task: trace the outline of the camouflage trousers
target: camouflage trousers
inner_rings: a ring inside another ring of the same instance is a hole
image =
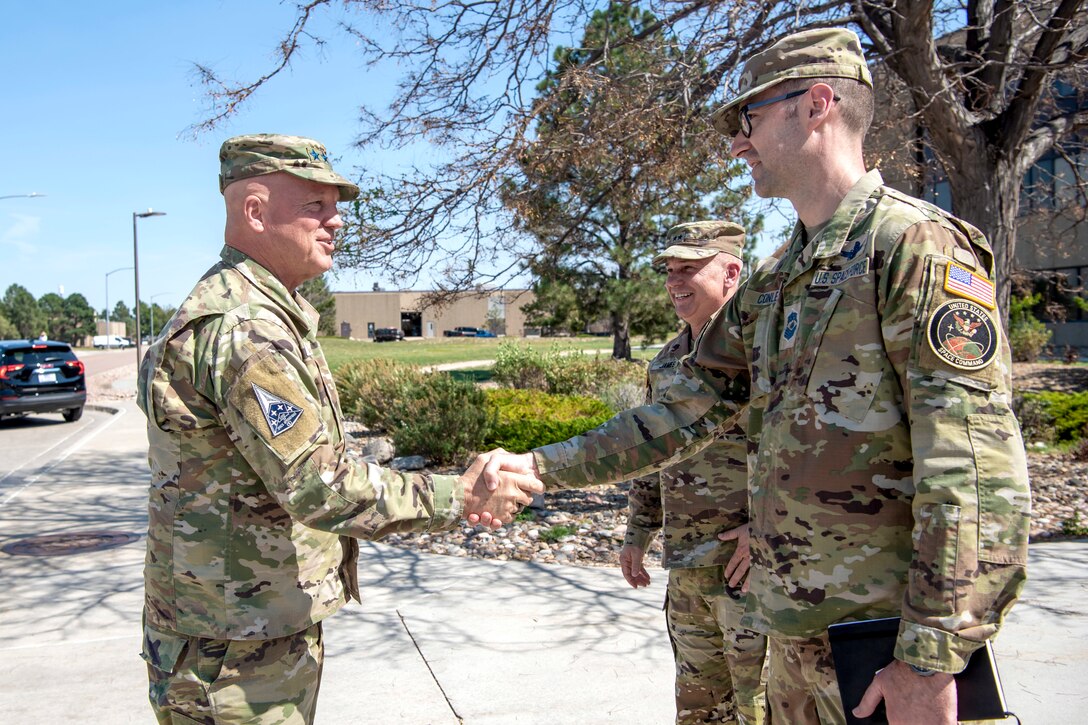
[[[148,661],[150,701],[159,725],[199,724],[206,725],[308,725],[313,722],[323,662],[322,624],[318,623],[301,632],[281,638],[265,640],[217,640],[192,637],[145,627],[143,658]]]
[[[765,669],[766,639],[762,634],[738,627],[744,608],[744,594],[727,589],[723,570],[721,566],[670,570],[666,603],[667,626],[675,658],[677,723],[734,723],[763,725],[765,714]]]
[[[769,672],[767,685],[768,725],[840,725],[846,722],[827,635],[805,638],[769,637]]]

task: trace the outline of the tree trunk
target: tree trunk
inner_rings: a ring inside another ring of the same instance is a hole
[[[613,332],[613,347],[612,358],[619,359],[630,361],[632,360],[629,334],[629,319],[627,314],[619,312],[612,312],[611,317]]]
[[[995,265],[997,301],[1003,327],[1007,333],[1011,278],[1014,268],[1017,226],[1016,221],[1019,212],[1021,172],[1008,160],[991,160],[984,154],[977,154],[972,160],[962,164],[960,168],[947,170],[951,191],[954,214],[978,228],[985,234],[995,255]]]

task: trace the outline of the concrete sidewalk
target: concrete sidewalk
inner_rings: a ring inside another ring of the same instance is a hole
[[[672,663],[661,611],[664,577],[658,574],[649,590],[629,590],[616,570],[480,560],[422,554],[364,542],[359,570],[365,603],[348,607],[325,623],[327,658],[318,714],[320,723],[671,723]],[[146,697],[146,671],[138,655],[147,477],[144,419],[131,401],[111,404],[117,413],[87,410],[96,422],[50,470],[21,470],[0,483],[0,546],[35,535],[97,531],[139,534],[140,539],[121,547],[66,556],[0,555],[0,712],[5,723],[151,723]],[[1076,542],[1032,546],[1029,587],[995,645],[1010,707],[1027,723],[1083,723],[1088,705],[1088,544]]]

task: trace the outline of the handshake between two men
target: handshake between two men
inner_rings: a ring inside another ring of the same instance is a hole
[[[460,478],[465,494],[464,517],[471,523],[496,529],[513,522],[515,516],[526,506],[532,502],[532,495],[543,493],[546,487],[536,474],[532,454],[511,454],[501,448],[480,454]]]

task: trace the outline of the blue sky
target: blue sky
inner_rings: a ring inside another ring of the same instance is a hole
[[[227,78],[252,79],[271,68],[275,43],[293,23],[293,3],[222,1],[152,3],[125,0],[100,3],[8,3],[0,39],[4,102],[0,125],[8,144],[5,170],[0,175],[0,196],[37,192],[45,197],[0,199],[0,294],[16,281],[37,297],[48,292],[82,293],[97,311],[106,304],[106,272],[133,264],[132,213],[154,208],[168,215],[139,221],[140,296],[164,306],[178,304],[204,270],[216,261],[222,243],[223,207],[217,183],[219,145],[226,138],[240,133],[279,132],[315,137],[325,144],[342,172],[393,164],[398,159],[350,148],[358,129],[358,106],[363,100],[391,98],[391,74],[368,73],[348,37],[337,33],[320,54],[312,49],[257,94],[238,115],[213,132],[193,138],[187,127],[204,119],[208,103],[194,73],[194,63],[208,64]],[[333,289],[369,289],[375,281],[388,288],[395,283],[379,274],[347,270],[331,281]],[[132,272],[127,270],[109,276],[110,307],[120,298],[131,307],[134,297]]]

